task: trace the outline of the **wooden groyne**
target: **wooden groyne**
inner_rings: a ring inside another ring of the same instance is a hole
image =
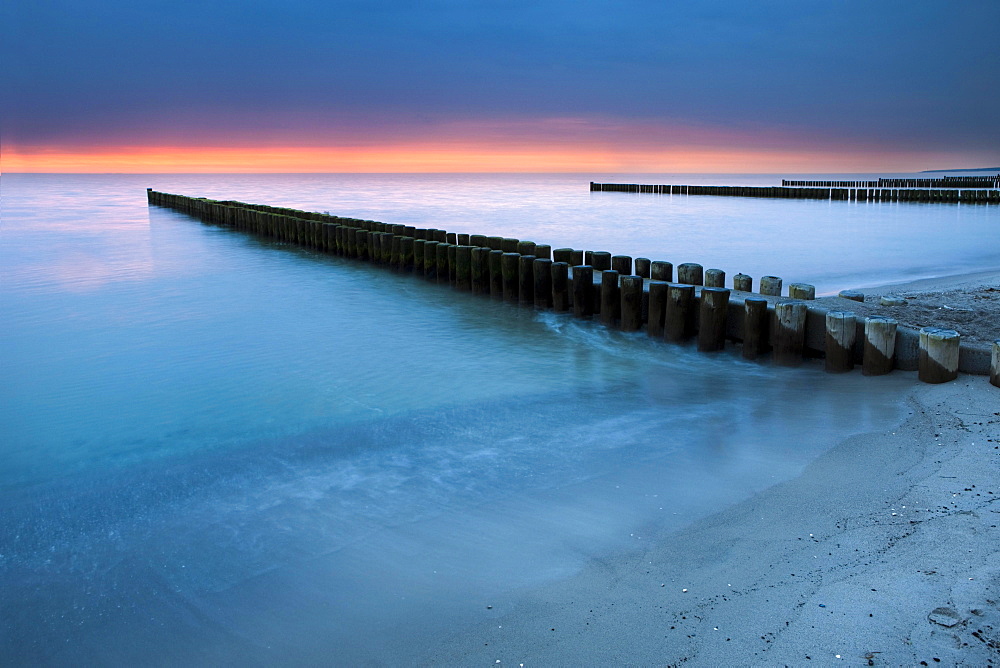
[[[872,181],[808,181],[782,180],[782,186],[868,188],[945,188],[949,189],[960,188],[1000,188],[1000,174],[993,176],[971,176],[931,178],[923,179],[888,179],[882,178]]]
[[[450,232],[236,201],[221,201],[147,190],[149,204],[178,210],[202,221],[414,275],[464,291],[530,307],[572,313],[575,317],[598,319],[607,326],[629,331],[645,330],[649,336],[669,342],[696,340],[699,351],[719,351],[731,343],[740,345],[744,359],[769,355],[776,364],[795,365],[807,357],[826,357],[829,372],[844,372],[859,364],[866,375],[881,375],[895,368],[918,371],[925,382],[944,382],[960,372],[992,376],[1000,387],[1000,340],[990,349],[962,344],[958,332],[911,330],[886,317],[857,318],[849,311],[833,311],[814,305],[815,289],[809,284],[790,283],[783,299],[781,277],[761,276],[758,293],[753,293],[753,277],[740,273],[732,277],[733,290],[725,287],[726,272],[685,262],[676,266],[676,283],[673,263],[595,251],[561,248],[514,238]],[[863,294],[844,292],[845,299],[863,300]]]
[[[979,187],[962,189],[956,188],[915,188],[867,186],[861,187],[807,186],[730,186],[619,184],[590,182],[591,192],[617,192],[670,195],[698,195],[821,200],[911,202],[989,204],[1000,204],[1000,190]]]

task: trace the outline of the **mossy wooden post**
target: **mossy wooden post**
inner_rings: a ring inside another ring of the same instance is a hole
[[[792,299],[809,300],[815,300],[815,288],[813,285],[802,283],[793,283],[788,285],[788,297]]]
[[[461,245],[456,248],[456,285],[460,290],[467,291],[471,291],[472,287],[472,255],[473,247],[468,245]]]
[[[422,239],[414,239],[413,246],[413,270],[415,274],[424,275],[424,261],[426,240]]]
[[[925,327],[920,330],[919,336],[918,377],[923,382],[935,384],[951,381],[957,378],[960,349],[960,334],[953,330],[930,327]]]
[[[762,276],[759,283],[760,294],[770,296],[781,296],[782,290],[782,280],[780,277],[772,276]]]
[[[456,285],[457,277],[457,250],[458,246],[455,244],[449,244],[447,253],[448,271],[447,273],[448,281],[452,286]]]
[[[471,287],[473,294],[479,295],[488,294],[489,290],[488,274],[489,270],[488,261],[488,256],[491,249],[484,247],[474,247],[471,252]]]
[[[360,229],[356,231],[357,258],[366,261],[370,259],[369,246],[369,231]]]
[[[550,268],[551,282],[552,307],[557,312],[567,312],[570,308],[568,271],[569,267],[568,262],[553,262]]]
[[[677,279],[678,283],[699,286],[703,285],[703,269],[702,265],[695,263],[683,263],[677,266]]]
[[[600,251],[594,251],[592,254],[591,266],[596,270],[604,271],[612,269],[612,257],[610,252]]]
[[[668,283],[667,297],[664,320],[664,339],[669,342],[682,342],[690,338],[693,333],[693,305],[695,294],[695,286],[688,284]]]
[[[621,327],[622,331],[638,331],[642,326],[642,308],[644,279],[637,275],[628,275],[620,277],[620,301]]]
[[[571,262],[572,256],[572,248],[559,248],[552,251],[552,257],[555,262],[564,262],[568,264]]]
[[[768,300],[757,297],[749,297],[744,300],[744,313],[742,355],[745,359],[755,359],[766,350],[768,336]]]
[[[534,279],[533,272],[535,256],[531,255],[520,255],[518,270],[518,302],[523,305],[533,305],[534,301]]]
[[[733,289],[737,291],[748,292],[752,292],[752,277],[743,273],[739,273],[733,276]]]
[[[602,322],[608,326],[614,326],[620,316],[619,273],[613,270],[605,270],[602,274],[601,292],[600,299],[600,317]]]
[[[645,279],[651,279],[651,261],[647,258],[636,258],[634,262],[635,266],[635,274]]]
[[[502,254],[502,269],[503,297],[504,301],[511,302],[518,302],[519,273],[519,263],[520,255],[512,252],[508,252]]]
[[[489,247],[486,235],[476,235],[470,235],[470,245],[481,248],[487,248]]]
[[[516,253],[518,248],[519,240],[514,238],[502,238],[501,249],[506,253]]]
[[[594,251],[584,251],[584,257],[583,261],[572,266],[578,266],[576,265],[581,264],[593,267],[593,257]]]
[[[774,316],[771,329],[771,341],[773,352],[773,359],[775,363],[784,366],[796,366],[802,363],[803,356],[807,310],[806,303],[799,301],[779,301],[774,308]]]
[[[449,232],[445,233],[447,243],[457,247],[457,233]]]
[[[456,235],[458,243],[457,245],[462,246],[470,246],[470,234],[464,233],[460,233]]]
[[[399,265],[401,254],[401,241],[402,237],[394,235],[390,241],[389,254],[389,263],[392,267],[396,267]]]
[[[992,342],[990,381],[995,387],[1000,387],[1000,338]]]
[[[572,271],[573,309],[574,316],[578,318],[584,318],[593,315],[593,268],[588,265],[575,265]]]
[[[571,250],[569,263],[571,267],[579,266],[585,264],[584,259],[584,250]]]
[[[536,245],[533,241],[520,240],[517,245],[517,252],[523,256],[529,255],[534,256],[535,252]]]
[[[441,242],[427,240],[424,245],[424,277],[431,280],[436,280],[437,270],[437,248]]]
[[[627,276],[632,274],[632,256],[616,255],[611,257],[611,269],[618,272],[619,276],[622,277]]]
[[[400,258],[399,269],[406,271],[412,271],[414,260],[414,237],[406,236],[400,239]]]
[[[663,338],[664,317],[667,297],[668,283],[660,281],[653,281],[649,282],[648,299],[647,332],[650,337]]]
[[[449,283],[449,264],[448,259],[449,249],[455,247],[451,244],[445,243],[438,243],[436,250],[436,278],[438,283]]]
[[[489,264],[489,294],[493,299],[503,299],[504,288],[502,264],[503,250],[491,249],[488,260]]]
[[[892,371],[894,364],[894,357],[897,328],[897,321],[892,318],[881,316],[873,316],[865,319],[864,336],[865,336],[862,365],[862,374],[871,376],[884,375]]]
[[[552,260],[548,258],[536,256],[532,267],[534,303],[535,307],[545,309],[552,308],[553,304],[552,285],[552,271],[551,273]],[[538,246],[535,247],[537,252]]]
[[[721,350],[725,347],[726,319],[730,294],[730,290],[723,287],[705,287],[701,290],[700,297],[698,341],[698,350],[704,352],[711,352]]]
[[[846,311],[828,311],[825,317],[825,371],[836,373],[849,371],[854,368],[854,345],[856,337],[857,326],[855,313]]]
[[[487,246],[492,250],[503,250],[503,238],[498,236],[488,236],[487,239]]]
[[[711,268],[704,271],[704,284],[706,287],[719,288],[724,288],[726,275],[725,271],[720,269],[711,269]]]
[[[652,261],[650,268],[650,279],[656,281],[671,282],[673,279],[673,267],[672,263],[664,261]]]
[[[534,254],[537,259],[551,259],[551,246],[547,244],[536,244],[534,250]]]

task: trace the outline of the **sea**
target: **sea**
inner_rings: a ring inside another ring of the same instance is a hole
[[[998,268],[1000,207],[983,205],[795,200],[589,192],[589,181],[666,184],[779,185],[781,178],[860,179],[871,175],[521,174],[48,175],[3,174],[0,187],[0,662],[4,666],[172,666],[401,665],[434,658],[434,646],[535,587],[570,577],[592,561],[632,552],[797,474],[852,434],[891,428],[908,414],[901,397],[916,379],[901,371],[881,378],[825,374],[818,362],[791,369],[743,361],[735,350],[709,354],[558,314],[497,302],[404,274],[218,227],[146,202],[146,189],[264,204],[671,261],[815,284],[819,292]]]

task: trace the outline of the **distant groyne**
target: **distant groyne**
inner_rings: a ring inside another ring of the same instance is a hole
[[[828,371],[841,373],[859,365],[866,375],[880,375],[895,369],[918,370],[921,381],[942,382],[956,378],[958,371],[992,376],[992,382],[1000,387],[1000,341],[989,348],[962,344],[958,333],[947,330],[911,330],[881,316],[858,318],[851,311],[817,307],[814,286],[791,282],[784,297],[781,277],[761,276],[754,293],[754,278],[740,273],[731,277],[732,289],[726,287],[726,272],[692,263],[673,264],[667,261],[568,248],[553,249],[548,245],[512,238],[450,232],[235,201],[221,201],[147,190],[148,204],[177,210],[206,222],[414,275],[467,292],[530,307],[568,313],[626,331],[645,331],[649,336],[676,343],[694,340],[701,351],[712,352],[737,343],[744,359],[769,357],[777,364],[794,366],[807,357],[823,357]],[[846,305],[863,299],[863,295],[843,291]]]
[[[877,182],[837,182],[783,181],[783,186],[727,186],[590,183],[590,191],[595,192],[617,192],[670,195],[700,195],[792,199],[840,200],[845,201],[955,203],[982,204],[1000,204],[1000,190],[981,186],[961,188],[955,186],[943,187],[928,187],[880,186]],[[846,184],[870,184],[861,186],[847,185]]]

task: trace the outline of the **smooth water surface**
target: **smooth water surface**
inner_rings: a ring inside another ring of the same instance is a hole
[[[766,259],[753,238],[768,229],[787,243],[791,212],[851,220],[865,230],[930,230],[946,219],[972,233],[996,221],[996,209],[937,205],[867,205],[722,198],[680,199],[590,193],[576,176],[4,176],[0,236],[0,436],[0,656],[14,665],[243,665],[405,663],[409,653],[482,614],[491,597],[574,573],[586,561],[668,532],[795,474],[823,451],[850,434],[889,426],[903,415],[897,396],[910,377],[826,376],[815,367],[777,369],[607,330],[597,324],[499,303],[399,274],[209,226],[170,210],[146,207],[144,188],[280,205],[613,251],[674,249],[711,264],[736,259],[818,272],[823,255],[797,258],[794,240]],[[949,246],[968,265],[992,261],[983,244]],[[854,255],[841,275],[879,272]],[[718,229],[732,216],[732,235],[697,235],[699,224]],[[933,263],[920,259],[898,271],[918,274]]]

